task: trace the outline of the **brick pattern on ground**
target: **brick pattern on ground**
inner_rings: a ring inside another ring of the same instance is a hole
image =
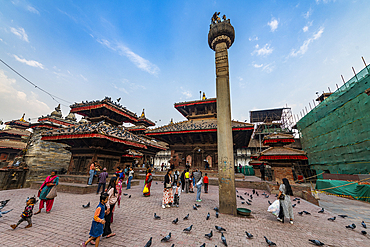
[[[152,195],[149,199],[142,196],[143,181],[139,186],[135,186],[130,190],[123,190],[123,193],[127,193],[133,197],[123,196],[120,208],[116,207],[112,229],[117,235],[108,239],[102,239],[100,246],[118,246],[137,247],[144,246],[150,237],[154,237],[152,246],[190,246],[197,247],[206,242],[206,246],[223,246],[221,239],[221,234],[215,231],[215,225],[224,227],[227,231],[225,235],[229,246],[267,246],[263,238],[264,235],[279,246],[312,246],[307,239],[317,239],[331,246],[352,246],[361,247],[370,246],[370,239],[359,232],[363,230],[359,221],[352,219],[343,219],[328,211],[323,214],[317,213],[320,208],[303,200],[294,209],[295,222],[292,226],[287,222],[283,224],[277,221],[275,217],[267,211],[269,199],[272,203],[276,198],[272,194],[268,199],[261,195],[264,191],[259,191],[259,197],[254,196],[251,206],[241,205],[241,200],[237,198],[238,207],[246,207],[252,210],[252,218],[236,217],[220,214],[219,218],[215,217],[214,207],[218,205],[218,186],[209,186],[209,193],[205,194],[202,190],[202,197],[201,207],[196,210],[191,209],[195,202],[196,193],[181,194],[179,208],[161,208],[163,186],[161,182],[153,182],[151,191]],[[37,194],[37,190],[28,189],[0,191],[0,200],[11,199],[9,203],[3,210],[14,210],[0,218],[1,241],[3,246],[77,246],[88,238],[91,223],[99,198],[95,193],[80,195],[64,193],[58,193],[53,209],[50,214],[42,213],[32,217],[33,227],[25,230],[26,222],[22,223],[16,230],[11,230],[10,225],[17,223],[24,208],[26,198]],[[159,241],[170,232],[172,233],[172,238],[167,244]],[[251,193],[251,189],[239,188],[239,194],[246,198],[244,191]],[[344,227],[354,222],[358,227],[354,230],[349,230]],[[300,216],[296,213],[303,210],[309,211],[312,215]],[[203,236],[212,230],[214,235],[210,241]],[[191,233],[183,233],[183,229],[193,224]],[[246,239],[245,231],[252,232],[254,239]],[[92,207],[85,209],[81,207],[90,201]],[[161,220],[153,220],[153,214],[161,215]],[[337,220],[333,222],[326,220],[332,216],[337,216]],[[172,224],[172,220],[178,217],[179,221],[177,225]],[[209,211],[211,215],[210,219],[206,221],[206,216]],[[189,220],[185,221],[182,219],[189,213]],[[38,211],[38,203],[34,211]]]

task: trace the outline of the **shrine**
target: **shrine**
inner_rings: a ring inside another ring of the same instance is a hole
[[[68,167],[68,174],[85,175],[89,168],[90,162],[97,161],[102,168],[106,167],[109,172],[113,172],[117,166],[131,165],[132,157],[139,151],[140,153],[154,156],[159,150],[166,150],[166,148],[151,138],[135,135],[122,126],[123,123],[130,123],[136,126],[151,126],[155,124],[143,115],[139,117],[134,113],[128,110],[117,102],[113,102],[110,98],[107,97],[102,100],[88,101],[71,105],[71,113],[75,113],[84,116],[80,122],[72,126],[56,128],[42,133],[42,140],[66,144],[68,145],[67,149],[73,154]]]
[[[193,168],[205,168],[206,164],[211,169],[217,171],[218,167],[217,144],[217,102],[216,98],[207,99],[203,93],[203,98],[199,100],[175,103],[174,106],[187,120],[176,123],[171,122],[170,124],[161,127],[148,130],[144,133],[147,135],[168,143],[171,151],[171,164],[174,164],[176,168],[184,168],[187,164]],[[235,121],[231,122],[232,128],[234,152],[236,156],[237,148],[247,147],[254,128],[253,124]]]

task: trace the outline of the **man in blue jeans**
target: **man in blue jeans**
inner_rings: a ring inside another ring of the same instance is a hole
[[[130,166],[129,171],[129,175],[127,184],[127,188],[125,189],[130,189],[131,187],[131,180],[133,179],[134,173],[134,171]]]
[[[197,190],[196,200],[197,202],[201,202],[202,200],[200,199],[202,184],[203,183],[202,176],[201,172],[197,169],[193,176],[194,178],[195,183]]]

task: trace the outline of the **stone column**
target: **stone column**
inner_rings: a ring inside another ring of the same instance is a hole
[[[221,22],[211,24],[210,30],[208,36],[208,41],[211,49],[215,50],[216,76],[217,108],[217,133],[218,155],[218,167],[219,189],[219,209],[220,213],[236,215],[236,194],[235,183],[234,166],[233,143],[231,120],[230,92],[229,83],[229,75],[228,54],[227,49],[232,45],[235,36],[234,29],[231,25],[229,20],[225,20]]]

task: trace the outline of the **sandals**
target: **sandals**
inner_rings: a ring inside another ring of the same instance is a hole
[[[106,238],[108,238],[112,237],[116,235],[115,233],[112,233],[106,236]]]

